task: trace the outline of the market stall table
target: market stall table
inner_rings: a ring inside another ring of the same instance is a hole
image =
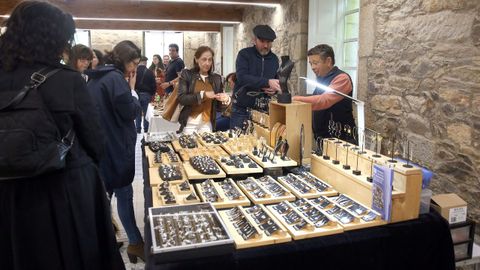
[[[163,255],[150,254],[151,240],[150,225],[147,220],[148,208],[152,206],[152,201],[148,165],[145,154],[143,158],[145,209],[145,247],[147,256],[146,269],[275,269],[284,269],[288,268],[297,269],[304,267],[323,269],[377,269],[381,270],[394,269],[437,269],[455,269],[453,247],[448,226],[445,220],[435,213],[423,214],[417,219],[370,228],[351,231],[339,234],[289,242],[234,251],[226,255],[216,256],[209,256],[200,250],[192,250],[191,254],[203,254],[198,258],[189,260],[180,258],[165,264],[161,258],[169,255]]]

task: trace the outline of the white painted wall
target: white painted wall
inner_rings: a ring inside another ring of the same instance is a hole
[[[222,76],[226,76],[230,73],[235,71],[235,65],[234,42],[234,31],[233,26],[222,26]]]

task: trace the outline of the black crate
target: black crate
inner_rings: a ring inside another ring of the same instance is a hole
[[[470,219],[468,219],[464,222],[458,223],[450,225],[450,230],[454,247],[455,257],[455,261],[460,261],[470,259],[472,258],[472,254],[475,232],[475,227],[476,223]]]

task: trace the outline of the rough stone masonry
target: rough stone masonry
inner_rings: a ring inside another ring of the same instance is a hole
[[[359,78],[359,97],[367,102],[367,125],[385,134],[387,140],[394,135],[400,138],[410,140],[413,144],[413,160],[432,170],[435,174],[430,187],[436,194],[455,192],[467,201],[469,214],[477,223],[476,233],[480,234],[480,151],[480,0],[366,0],[361,2],[360,17]]]

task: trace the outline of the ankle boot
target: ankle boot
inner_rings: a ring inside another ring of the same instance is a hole
[[[137,257],[141,258],[145,263],[144,244],[144,242],[141,242],[141,243],[134,245],[129,244],[127,248],[127,254],[130,262],[133,263],[137,263]]]

